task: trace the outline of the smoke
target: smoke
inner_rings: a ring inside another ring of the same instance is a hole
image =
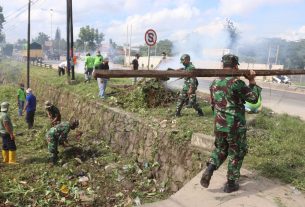
[[[237,43],[240,36],[238,30],[232,20],[226,19],[217,19],[206,25],[201,25],[177,41],[174,42],[174,54],[180,55],[185,53],[189,53],[193,59],[197,60],[198,59],[202,61],[216,61],[220,59],[223,54],[227,52],[226,49],[233,49]]]
[[[227,32],[229,37],[229,41],[228,48],[232,50],[233,49],[234,49],[240,36],[239,35],[238,29],[237,28],[233,22],[232,20],[231,22],[231,20],[227,18],[226,21],[225,28]]]
[[[220,61],[223,54],[229,53],[228,46],[236,44],[238,39],[237,30],[235,26],[231,20],[229,28],[227,19],[217,19],[205,25],[200,25],[192,31],[179,34],[173,42],[173,51],[174,57],[171,57],[170,60],[164,61],[160,64],[159,69],[168,68],[180,68],[184,66],[180,63],[180,59],[181,55],[185,54],[189,54],[191,56],[191,60],[197,68],[208,68],[211,66],[214,68],[219,68]],[[228,31],[232,31],[232,35],[228,35]]]

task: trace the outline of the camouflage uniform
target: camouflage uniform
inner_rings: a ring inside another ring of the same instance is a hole
[[[198,113],[202,113],[202,111],[197,102],[196,95],[196,91],[198,86],[198,82],[197,78],[190,78],[188,77],[184,79],[184,84],[182,89],[180,92],[178,100],[176,107],[176,111],[179,115],[184,103],[185,104],[188,100],[188,104],[189,106],[194,108]],[[185,66],[184,70],[189,71],[191,71],[195,69],[194,65],[190,62],[189,64]],[[191,86],[192,88],[192,92],[189,96],[188,92]]]
[[[70,132],[71,126],[69,122],[63,122],[53,127],[47,132],[46,137],[48,144],[48,149],[49,151],[52,155],[52,162],[55,163],[57,162],[58,156],[58,145],[63,144],[67,139],[68,133]]]
[[[244,104],[245,102],[256,103],[260,95],[261,89],[259,86],[253,85],[246,86],[245,82],[235,77],[227,77],[223,78],[220,78],[213,81],[210,87],[211,99],[211,104],[215,119],[214,125],[215,135],[215,148],[212,153],[210,159],[211,164],[215,165],[216,169],[224,162],[227,157],[229,157],[228,169],[227,176],[228,180],[237,180],[240,175],[240,170],[244,157],[247,152],[246,128],[245,109]]]

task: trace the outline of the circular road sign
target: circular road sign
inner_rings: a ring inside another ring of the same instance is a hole
[[[146,31],[145,36],[145,41],[148,46],[152,46],[156,44],[157,40],[157,36],[156,32],[152,29],[150,29]]]

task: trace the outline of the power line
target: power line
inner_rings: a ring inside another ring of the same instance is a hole
[[[26,11],[27,11],[28,6],[27,4],[25,5],[22,7],[21,7],[14,12],[5,17],[5,20],[10,19],[9,17],[14,16],[11,18],[16,18],[18,17]],[[33,1],[31,4],[31,6],[33,6],[41,0],[35,0],[37,1]],[[11,23],[6,21],[3,25],[6,25]]]
[[[15,13],[20,11],[25,8],[27,8],[27,4],[25,4],[25,5],[21,7],[15,11],[12,12],[3,18],[7,19]]]

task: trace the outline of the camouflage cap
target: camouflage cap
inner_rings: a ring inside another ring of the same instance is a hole
[[[180,61],[182,64],[185,60],[186,59],[190,60],[190,55],[188,54],[183,54],[180,59]]]
[[[222,61],[221,61],[224,65],[228,65],[233,66],[239,65],[239,58],[235,55],[231,54],[227,54],[222,57]]]

